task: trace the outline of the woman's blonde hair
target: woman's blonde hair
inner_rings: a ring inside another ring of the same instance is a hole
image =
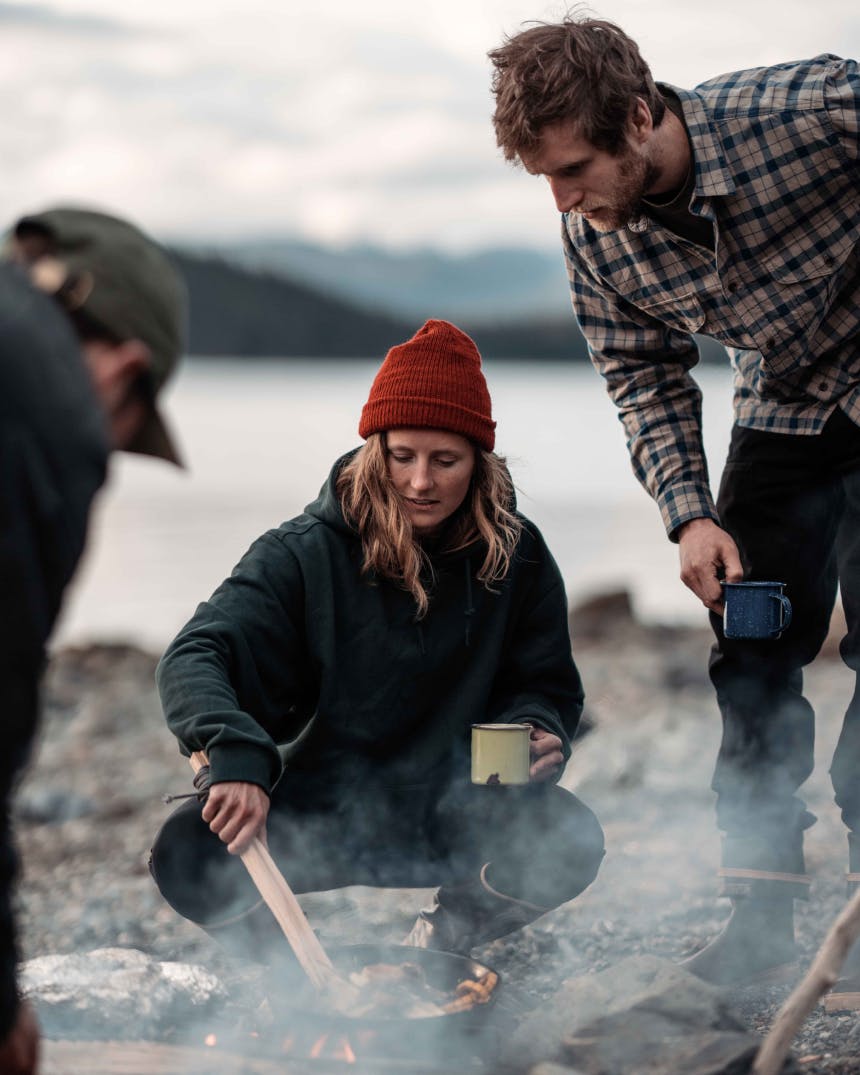
[[[377,575],[394,582],[413,595],[417,606],[417,618],[422,618],[429,608],[430,596],[422,576],[430,565],[428,556],[413,534],[412,526],[389,477],[387,462],[387,442],[384,432],[370,435],[366,442],[339,472],[336,487],[345,518],[359,533],[363,550],[362,573]],[[504,459],[475,445],[475,466],[469,491],[445,536],[444,552],[457,551],[480,539],[486,544],[486,554],[476,577],[488,588],[506,577],[522,530],[522,523],[514,513],[514,487]]]

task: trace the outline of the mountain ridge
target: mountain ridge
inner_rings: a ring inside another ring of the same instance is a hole
[[[410,337],[429,316],[453,320],[472,337],[485,357],[498,359],[589,361],[587,346],[569,304],[555,314],[533,311],[515,318],[493,318],[477,313],[457,315],[444,308],[422,308],[422,312],[364,304],[338,294],[334,283],[325,288],[281,271],[250,269],[223,255],[173,247],[167,250],[187,285],[189,297],[188,353],[210,357],[321,358],[365,358],[384,355],[389,347]],[[698,339],[703,362],[725,360],[724,350],[711,340]]]

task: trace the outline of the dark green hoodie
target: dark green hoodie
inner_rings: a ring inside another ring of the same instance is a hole
[[[285,778],[339,789],[371,782],[391,788],[430,787],[468,773],[470,725],[484,722],[532,722],[562,737],[567,757],[583,703],[581,682],[571,654],[565,593],[560,573],[538,530],[526,520],[508,577],[489,590],[475,578],[484,556],[483,545],[432,557],[434,577],[428,614],[418,621],[413,597],[392,583],[361,575],[361,542],[343,517],[333,482],[346,456],[335,465],[318,499],[302,514],[260,537],[225,581],[180,632],[160,662],[157,678],[167,721],[185,751],[204,749],[209,755],[213,781],[250,781],[270,790],[282,773],[280,746],[306,732],[289,758]]]

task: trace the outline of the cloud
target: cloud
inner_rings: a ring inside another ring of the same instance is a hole
[[[35,4],[24,5],[0,2],[0,26],[7,30],[10,26],[30,26],[45,32],[67,34],[122,35],[129,32],[129,28],[122,22],[103,16],[67,13],[45,5]]]
[[[547,246],[557,243],[557,218],[543,185],[504,164],[492,138],[488,51],[529,19],[558,19],[564,7],[516,0],[488,0],[480,5],[444,0],[420,10],[396,0],[330,0],[325,6],[303,0],[276,6],[266,0],[153,0],[124,9],[119,21],[114,0],[55,0],[51,5],[0,3],[6,57],[0,73],[0,108],[7,119],[0,129],[0,200],[11,214],[55,201],[83,200],[125,212],[158,234],[203,237],[261,230],[332,239],[456,245],[518,241]],[[636,38],[658,77],[686,86],[724,70],[828,51],[860,52],[860,22],[853,0],[833,0],[811,21],[805,0],[726,1],[718,6],[699,0],[665,0],[658,11],[635,0],[610,0],[599,14],[618,22]]]

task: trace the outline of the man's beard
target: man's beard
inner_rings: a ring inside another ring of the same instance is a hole
[[[586,217],[588,221],[598,232],[608,232],[618,230],[626,226],[630,219],[637,215],[641,201],[644,195],[657,178],[657,170],[649,160],[628,147],[618,158],[618,183],[610,198],[600,208],[599,215]]]

